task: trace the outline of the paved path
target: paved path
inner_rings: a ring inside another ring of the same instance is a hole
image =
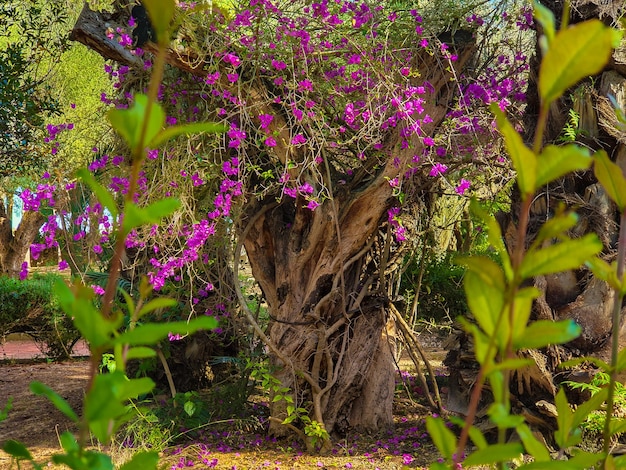
[[[41,351],[35,341],[28,339],[21,339],[19,340],[9,340],[3,343],[0,343],[0,361],[36,359],[45,359],[46,355]],[[89,353],[88,347],[84,341],[79,341],[75,346],[72,352],[73,357],[87,356]]]

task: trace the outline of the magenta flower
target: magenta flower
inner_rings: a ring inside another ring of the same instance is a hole
[[[286,66],[285,62],[276,60],[273,59],[271,62],[272,66],[277,70],[282,70],[286,68]]]
[[[291,143],[293,145],[298,145],[303,144],[307,142],[307,139],[301,134],[297,134],[292,138]]]
[[[465,179],[461,179],[460,183],[459,184],[455,189],[456,193],[460,195],[463,195],[470,186],[471,182]]]
[[[267,137],[263,143],[269,147],[275,147],[277,144],[276,140],[272,137]]]
[[[61,260],[58,265],[59,272],[60,271],[62,271],[68,268],[69,266],[66,260]]]
[[[258,116],[260,123],[261,123],[260,128],[264,130],[267,130],[269,125],[270,125],[274,118],[274,116],[269,114],[262,114]]]
[[[28,264],[27,262],[23,262],[21,266],[21,270],[19,274],[19,279],[23,281],[24,280],[27,278],[29,272],[28,268]]]
[[[448,167],[445,165],[440,163],[436,163],[431,170],[429,174],[431,176],[438,176],[442,175],[447,171]]]
[[[320,205],[317,201],[313,200],[310,200],[307,205],[306,207],[310,210],[313,211]]]

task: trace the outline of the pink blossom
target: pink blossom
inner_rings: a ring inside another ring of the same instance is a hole
[[[448,167],[446,165],[439,163],[435,163],[437,164],[434,164],[429,174],[431,176],[438,176],[442,175],[447,171]]]
[[[307,139],[301,134],[297,134],[292,138],[291,143],[293,145],[298,145],[303,144],[307,142]]]
[[[455,189],[456,193],[460,195],[463,195],[470,186],[471,182],[465,179],[461,179],[460,183],[459,184]]]
[[[272,137],[268,137],[264,140],[264,144],[269,147],[275,147],[277,144],[276,140]]]

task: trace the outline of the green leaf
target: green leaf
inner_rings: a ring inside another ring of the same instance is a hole
[[[161,131],[149,144],[150,146],[155,148],[159,147],[168,141],[180,135],[187,135],[203,133],[222,133],[228,131],[228,126],[220,123],[204,122],[199,123],[193,123],[168,127]]]
[[[426,424],[427,430],[433,442],[441,453],[446,459],[451,459],[456,449],[457,439],[450,429],[447,428],[444,422],[441,418],[437,418],[427,417]]]
[[[60,440],[61,446],[66,453],[70,454],[75,453],[79,451],[79,446],[77,441],[73,434],[69,431],[65,431],[67,432],[62,433],[59,440]]]
[[[143,359],[157,356],[156,355],[156,351],[154,349],[147,347],[133,347],[128,350],[126,358],[129,360],[134,359]]]
[[[11,411],[12,407],[13,398],[9,397],[6,404],[0,413],[0,422],[1,422],[7,419],[8,413]]]
[[[175,12],[176,6],[174,0],[143,0],[142,3],[145,7],[149,15],[152,26],[156,34],[159,45],[163,46],[167,46],[170,38],[168,32]]]
[[[496,119],[497,125],[504,138],[507,151],[512,161],[515,170],[517,174],[517,183],[523,197],[527,197],[535,193],[537,189],[536,179],[537,169],[537,158],[533,151],[525,145],[520,135],[513,127],[495,102],[490,108]]]
[[[592,411],[600,409],[602,404],[605,402],[608,396],[608,388],[603,388],[596,393],[588,400],[577,406],[572,416],[572,420],[571,422],[572,426],[579,426],[588,416]]]
[[[546,247],[540,248],[529,249],[520,266],[519,273],[524,280],[532,277],[576,269],[592,258],[604,248],[596,234],[590,233],[580,238],[574,239],[568,239]]]
[[[533,1],[533,12],[534,16],[537,21],[542,27],[545,35],[547,39],[549,45],[554,38],[556,33],[555,20],[553,12],[549,9],[537,1]]]
[[[192,401],[186,401],[183,406],[183,408],[185,412],[189,417],[193,416],[197,409],[196,404]]]
[[[486,448],[489,445],[481,430],[475,426],[471,425],[468,432],[470,438],[477,448],[480,449]],[[457,416],[449,415],[449,420],[454,424],[460,428],[465,427],[465,420]]]
[[[20,442],[13,440],[7,440],[2,447],[5,452],[13,457],[17,459],[34,460],[31,454],[24,444]]]
[[[512,428],[516,427],[520,425],[524,422],[524,416],[514,415],[510,414],[508,408],[504,404],[500,403],[493,403],[488,410],[488,414],[494,424],[501,428]]]
[[[564,146],[559,146],[549,145],[545,147],[537,159],[537,173],[536,186],[539,188],[571,172],[588,169],[593,161],[589,152],[586,148],[572,144]]]
[[[153,299],[141,307],[137,315],[137,319],[141,318],[146,314],[158,309],[164,308],[163,309],[176,306],[179,303],[175,300],[170,298],[163,297]]]
[[[611,436],[618,434],[624,433],[626,430],[626,418],[619,418],[613,417],[609,425],[610,430],[609,432]]]
[[[516,350],[523,349],[538,349],[549,345],[562,344],[569,342],[579,336],[581,332],[581,327],[574,321],[570,319],[555,322],[548,320],[541,320],[531,323],[526,329],[523,334],[514,339],[513,345]]]
[[[579,23],[557,33],[552,41],[540,67],[538,88],[545,107],[559,97],[569,88],[577,83],[582,79],[600,72],[611,56],[614,39],[614,33],[600,21],[595,19]]]
[[[68,316],[73,317],[74,324],[81,334],[90,345],[90,347],[97,348],[107,345],[112,338],[113,334],[121,325],[123,321],[122,315],[110,320],[103,318],[100,312],[95,307],[93,303],[94,292],[90,287],[75,285],[76,296],[63,280],[59,279],[55,284],[55,293],[63,310]]]
[[[558,392],[555,398],[555,405],[557,409],[557,429],[554,434],[556,442],[560,449],[566,449],[571,446],[575,445],[582,440],[580,430],[573,423],[573,413],[568,402],[563,387]]]
[[[143,151],[162,129],[165,123],[166,116],[161,106],[157,103],[152,103],[150,110],[150,115],[146,116],[148,105],[148,97],[144,94],[136,94],[134,98],[134,102],[128,109],[113,109],[108,112],[107,116],[113,128],[121,135],[133,152]],[[145,128],[145,134],[142,139],[141,133]],[[143,122],[147,119],[146,123]]]
[[[98,182],[90,171],[86,168],[82,168],[77,171],[77,177],[81,179],[86,184],[87,184],[94,193],[101,204],[111,213],[113,220],[117,220],[118,213],[118,209],[113,196],[103,185]]]
[[[496,352],[496,348],[489,348],[490,341],[489,337],[483,333],[477,325],[468,321],[464,317],[459,317],[458,320],[464,330],[471,334],[474,340],[474,353],[476,358],[481,365],[489,364],[493,361]]]
[[[504,244],[500,226],[493,215],[484,210],[476,199],[472,199],[470,203],[470,209],[471,213],[480,219],[486,226],[489,244],[497,251],[501,261],[506,278],[510,281],[513,277],[511,264],[507,249]]]
[[[551,456],[546,446],[535,437],[529,427],[524,422],[516,427],[516,431],[522,441],[527,452],[533,457],[536,462],[547,462],[551,460]]]
[[[532,309],[533,301],[540,296],[541,292],[537,289],[533,287],[526,287],[528,288],[523,288],[517,291],[515,295],[514,310],[513,322],[512,339],[514,340],[525,332]]]
[[[503,273],[499,266],[489,259],[485,257],[476,256],[472,257],[464,258],[461,262],[467,266],[468,268],[464,278],[464,289],[466,293],[468,305],[477,322],[487,335],[493,334],[504,305],[504,293],[505,285]]]
[[[123,233],[128,234],[132,229],[143,225],[154,224],[161,222],[163,218],[172,214],[180,207],[180,201],[176,198],[164,198],[153,203],[141,209],[133,203],[126,204],[122,227]]]
[[[594,174],[611,199],[616,203],[620,212],[623,212],[626,208],[626,179],[621,169],[618,165],[611,161],[605,151],[600,151],[595,154]]]
[[[513,443],[499,444],[493,444],[484,449],[477,450],[469,455],[463,462],[464,467],[468,467],[482,465],[488,465],[500,462],[507,462],[520,457],[523,453],[524,449],[522,444],[518,442],[511,442]]]
[[[558,213],[553,217],[546,221],[541,227],[530,248],[530,250],[539,250],[544,241],[563,237],[564,234],[578,223],[578,215],[573,212],[566,212],[564,213]]]
[[[623,294],[625,293],[626,285],[618,279],[617,272],[617,265],[615,262],[610,264],[598,257],[595,257],[586,262],[586,266],[590,269],[597,278],[606,282],[614,289]]]
[[[176,334],[192,334],[199,330],[212,330],[218,326],[217,320],[212,317],[204,316],[190,320],[189,322],[184,321],[164,323],[150,323],[139,326],[132,330],[123,333],[115,339],[114,344],[145,345],[150,345],[155,344],[167,337],[169,333]]]
[[[493,365],[487,369],[487,373],[491,373],[496,371],[509,370],[515,370],[530,366],[536,363],[531,359],[516,358],[514,359],[505,359]]]
[[[39,396],[45,396],[57,409],[74,422],[78,422],[79,418],[78,417],[67,401],[49,387],[42,383],[37,381],[32,381],[29,386],[32,393]]]
[[[122,465],[118,470],[149,470],[156,469],[158,464],[159,456],[157,452],[140,452],[134,454],[131,460]]]

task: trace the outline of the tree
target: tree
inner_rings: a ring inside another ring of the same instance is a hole
[[[353,428],[378,429],[392,425],[391,405],[393,397],[393,320],[388,314],[386,271],[405,233],[398,206],[407,194],[421,194],[439,185],[446,174],[445,184],[461,196],[470,182],[462,178],[463,159],[441,161],[447,150],[438,144],[437,134],[453,103],[458,84],[454,82],[476,52],[471,22],[459,16],[447,32],[427,31],[419,12],[360,3],[275,4],[263,1],[234,12],[180,9],[181,24],[167,58],[171,65],[192,75],[186,95],[163,88],[163,99],[175,104],[177,115],[168,113],[168,120],[201,115],[209,120],[223,120],[231,125],[225,140],[189,144],[199,162],[220,162],[224,176],[213,212],[190,230],[192,240],[217,217],[239,213],[236,229],[239,240],[234,259],[243,245],[255,276],[264,294],[271,320],[267,334],[254,325],[269,347],[275,374],[279,381],[272,404],[272,431],[279,434],[298,427],[323,442],[329,434]],[[120,8],[114,13],[98,13],[85,8],[71,35],[125,66],[147,63],[149,59],[120,46],[133,44],[127,23],[130,12]],[[173,262],[153,260],[152,282],[158,286],[164,277],[171,276]],[[506,108],[509,90],[494,98]],[[175,88],[181,75],[171,71]],[[126,107],[126,98],[113,102]],[[118,33],[107,36],[107,27]]]

